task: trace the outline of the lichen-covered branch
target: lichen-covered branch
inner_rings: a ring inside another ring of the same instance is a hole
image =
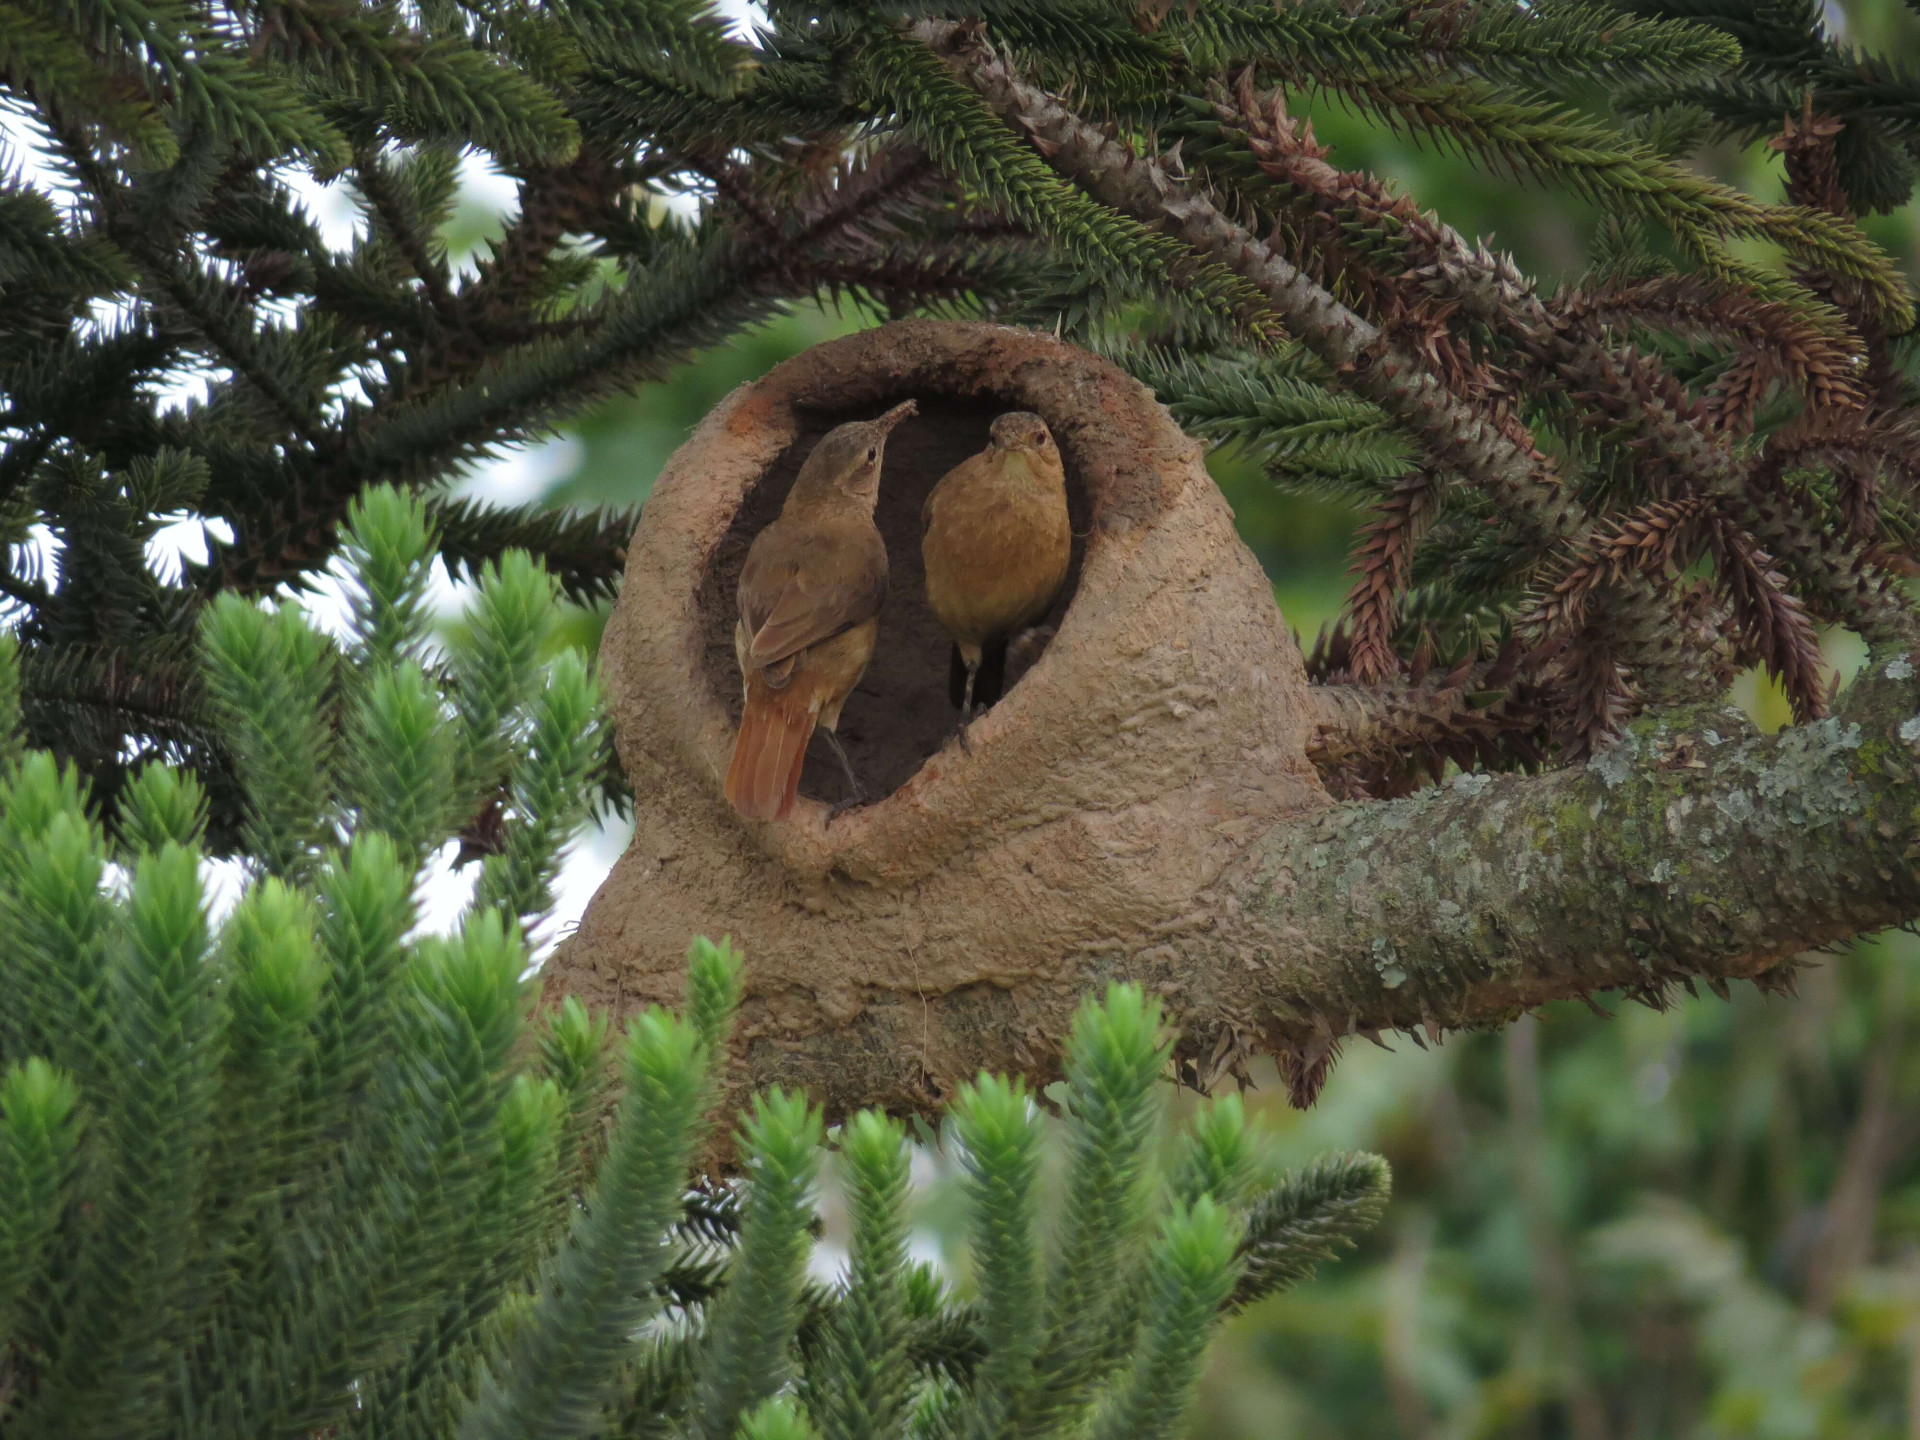
[[[1716,980],[1759,973],[1796,954],[1915,917],[1920,900],[1920,695],[1910,658],[1879,659],[1832,717],[1765,737],[1752,733],[1737,710],[1711,705],[1650,714],[1585,766],[1534,777],[1468,775],[1406,799],[1338,807],[1305,824],[1277,827],[1258,844],[1231,888],[1237,920],[1222,933],[1233,947],[1272,946],[1260,961],[1272,978],[1257,984],[1263,1024],[1303,1031],[1478,1026],[1500,1021],[1542,1002],[1612,988],[1649,996],[1694,977]]]

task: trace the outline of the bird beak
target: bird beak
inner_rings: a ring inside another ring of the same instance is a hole
[[[882,433],[888,433],[900,423],[918,413],[916,401],[909,399],[898,404],[872,423],[882,427]]]

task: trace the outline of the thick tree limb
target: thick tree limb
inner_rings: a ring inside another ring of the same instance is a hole
[[[1305,824],[1277,826],[1258,843],[1229,888],[1239,918],[1220,933],[1235,948],[1272,944],[1284,978],[1234,987],[1286,1029],[1335,1016],[1334,1030],[1494,1024],[1542,1002],[1612,988],[1649,993],[1688,979],[1752,976],[1794,955],[1920,915],[1920,696],[1910,659],[1880,660],[1830,718],[1764,738],[1746,732],[1739,712],[1710,706],[1649,716],[1586,766],[1535,777],[1469,775],[1407,799],[1338,807]]]
[[[1470,774],[1402,800],[1333,804],[1306,761],[1335,728],[1413,730],[1456,703],[1445,684],[1431,697],[1308,685],[1299,655],[1193,446],[1143,389],[1099,359],[1040,335],[983,325],[901,322],[818,347],[738,392],[710,416],[662,475],[628,552],[628,577],[601,655],[636,810],[635,842],[549,969],[551,989],[621,1009],[676,998],[689,934],[730,932],[750,956],[740,1084],[801,1084],[839,1113],[867,1104],[929,1109],[984,1066],[1046,1078],[1080,997],[1110,977],[1141,981],[1161,995],[1183,1032],[1177,1053],[1189,1081],[1206,1087],[1258,1052],[1275,1053],[1304,1100],[1344,1037],[1398,1028],[1420,1036],[1499,1023],[1545,1001],[1613,989],[1656,1000],[1673,984],[1763,974],[1796,954],[1920,916],[1920,672],[1905,652],[1884,646],[1832,717],[1764,738],[1716,703],[1653,713],[1589,763],[1537,776]],[[923,407],[890,450],[880,520],[894,554],[907,555],[921,498],[997,408],[1030,408],[1046,416],[1085,495],[1087,547],[1056,633],[1035,665],[973,729],[968,752],[946,745],[945,643],[922,628],[911,578],[894,592],[876,662],[846,723],[854,754],[892,793],[827,825],[827,791],[778,825],[743,824],[719,794],[732,732],[731,577],[812,422],[875,411],[911,394]]]
[[[1467,776],[1403,800],[1345,805],[1271,829],[1220,887],[1213,913],[1190,915],[1157,945],[1084,967],[1080,984],[1135,978],[1159,992],[1183,1032],[1177,1054],[1188,1082],[1209,1087],[1252,1053],[1278,1051],[1287,1074],[1309,1074],[1308,1101],[1343,1037],[1399,1029],[1437,1040],[1445,1030],[1497,1026],[1542,1003],[1613,989],[1654,1001],[1675,985],[1758,976],[1796,955],[1920,916],[1920,686],[1884,679],[1885,663],[1833,717],[1770,737],[1742,734],[1739,712],[1710,708],[1646,717],[1617,746],[1580,769],[1541,776]],[[762,1041],[746,1057],[749,1080],[824,1087],[836,1109],[866,1103],[927,1104],[940,1057],[963,1053],[975,1065],[1050,1077],[1054,1060],[1041,1036],[1063,1033],[1077,993],[983,986],[927,1004],[873,1005],[843,1030]]]

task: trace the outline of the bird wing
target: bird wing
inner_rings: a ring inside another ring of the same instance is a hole
[[[743,570],[739,588],[740,612],[748,633],[744,659],[755,665],[767,667],[867,620],[878,612],[886,594],[887,572],[884,544],[875,530],[867,542],[828,533],[779,538],[763,550],[757,542]]]

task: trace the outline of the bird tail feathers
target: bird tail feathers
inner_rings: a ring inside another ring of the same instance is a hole
[[[744,818],[773,821],[786,818],[793,807],[817,713],[808,696],[793,689],[774,690],[758,682],[757,676],[747,684],[745,707],[725,783],[725,795]]]

